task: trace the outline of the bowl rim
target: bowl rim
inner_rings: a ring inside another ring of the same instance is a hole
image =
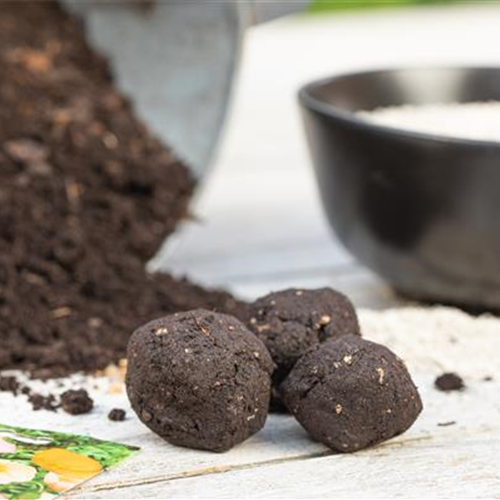
[[[500,66],[439,66],[398,66],[356,71],[347,73],[340,73],[335,75],[314,80],[304,85],[299,89],[298,96],[300,104],[306,108],[322,115],[364,130],[377,132],[389,135],[419,140],[425,140],[439,144],[450,144],[495,149],[500,149],[500,141],[474,139],[451,136],[428,132],[414,131],[394,126],[384,125],[360,118],[354,112],[346,111],[334,105],[314,96],[313,91],[319,88],[324,87],[343,79],[356,77],[369,76],[385,73],[393,73],[401,71],[484,71],[494,71],[500,74]],[[489,102],[487,101],[469,101],[473,102]]]

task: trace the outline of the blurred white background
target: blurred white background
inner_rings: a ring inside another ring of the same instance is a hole
[[[182,229],[168,244],[162,255],[161,267],[207,285],[226,287],[247,299],[284,286],[335,286],[349,293],[358,305],[386,305],[392,302],[391,294],[371,273],[357,265],[335,240],[323,214],[303,133],[297,101],[297,91],[301,85],[314,79],[334,74],[382,67],[424,65],[500,65],[500,3],[477,1],[450,6],[410,7],[324,14],[302,14],[252,29],[248,34],[232,108],[217,158],[211,172],[203,181],[192,210],[199,220],[186,223]]]

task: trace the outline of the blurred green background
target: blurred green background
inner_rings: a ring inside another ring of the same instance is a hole
[[[310,7],[310,12],[324,12],[340,10],[345,10],[375,8],[400,7],[404,6],[417,5],[442,4],[447,4],[456,3],[461,0],[315,0]]]

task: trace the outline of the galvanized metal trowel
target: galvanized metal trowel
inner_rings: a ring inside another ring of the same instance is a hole
[[[224,121],[229,102],[235,72],[238,66],[244,34],[247,27],[302,9],[309,1],[303,0],[262,2],[258,0],[235,1],[185,0],[140,0],[116,2],[64,0],[69,9],[83,17],[91,43],[110,60],[119,86],[133,101],[139,115],[193,170],[194,175],[199,178],[210,164]]]

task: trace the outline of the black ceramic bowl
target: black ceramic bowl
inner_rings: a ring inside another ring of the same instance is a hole
[[[396,129],[368,123],[356,117],[353,112],[392,105],[500,100],[500,68],[438,69],[434,68],[375,71],[336,77],[307,85],[300,93],[306,132],[311,150],[321,194],[330,222],[343,244],[361,261],[406,295],[422,299],[483,309],[500,309],[500,143],[457,139]]]

